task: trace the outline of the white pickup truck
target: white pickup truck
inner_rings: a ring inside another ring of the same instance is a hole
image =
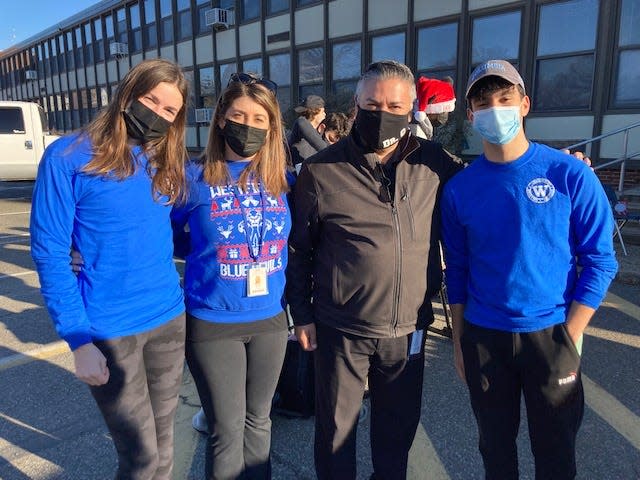
[[[41,106],[32,102],[10,101],[0,101],[0,180],[31,180],[35,179],[39,162],[46,147],[59,137],[49,133],[45,114]]]

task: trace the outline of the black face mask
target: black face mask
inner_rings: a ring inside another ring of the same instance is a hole
[[[383,111],[364,110],[359,108],[354,124],[360,138],[365,146],[373,150],[381,150],[391,146],[399,141],[402,136],[406,133],[408,126],[408,115],[398,115]]]
[[[138,100],[134,100],[128,108],[123,113],[129,136],[144,143],[148,141],[164,137],[167,133],[172,123],[156,113],[147,107]]]
[[[232,121],[227,119],[224,127],[222,131],[227,143],[233,152],[244,158],[250,157],[257,153],[264,144],[266,140],[267,130],[253,127]]]

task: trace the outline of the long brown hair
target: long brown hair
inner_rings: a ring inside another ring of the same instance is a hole
[[[242,187],[246,186],[255,179],[260,180],[267,191],[272,195],[279,195],[289,190],[286,177],[286,157],[284,149],[283,129],[280,109],[275,94],[263,86],[257,83],[247,84],[240,82],[232,82],[223,92],[218,100],[209,132],[207,146],[201,159],[204,164],[204,179],[211,185],[224,185],[232,181],[225,160],[225,139],[219,126],[229,108],[236,99],[242,97],[248,97],[260,105],[267,111],[269,119],[269,130],[264,144],[238,179],[237,184]]]
[[[149,158],[151,168],[155,169],[152,182],[152,191],[170,197],[167,203],[172,204],[185,193],[185,160],[187,156],[185,144],[186,104],[188,97],[188,82],[185,78],[179,65],[163,59],[145,60],[131,69],[120,83],[112,100],[85,129],[92,142],[94,158],[83,168],[85,172],[97,175],[113,174],[118,178],[123,179],[134,174],[136,166],[132,160],[126,125],[122,113],[132,102],[150,91],[162,82],[175,85],[181,93],[184,102],[167,134],[162,138],[145,143],[144,148]]]

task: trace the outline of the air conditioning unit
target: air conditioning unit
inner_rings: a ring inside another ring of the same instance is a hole
[[[37,72],[36,70],[26,70],[25,73],[25,79],[28,80],[37,80],[38,77]]]
[[[109,48],[110,46],[110,54],[115,57],[119,59],[128,56],[128,46],[126,43],[116,42],[111,42]]]
[[[234,11],[220,8],[214,8],[205,12],[205,24],[208,26],[213,26],[217,30],[227,29],[230,26],[234,24]]]
[[[199,109],[195,109],[195,117],[196,123],[210,123],[212,119],[213,111],[213,109],[209,108],[201,108]]]

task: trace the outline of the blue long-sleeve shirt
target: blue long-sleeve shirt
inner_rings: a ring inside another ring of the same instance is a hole
[[[154,201],[151,185],[152,180],[147,170],[147,159],[140,147],[134,147],[132,152],[138,165],[135,174],[123,180],[83,173],[82,169],[93,157],[89,139],[74,134],[60,139],[47,148],[40,164],[33,194],[31,218],[31,252],[39,274],[42,294],[58,334],[74,349],[95,339],[105,339],[145,332],[163,324],[184,311],[184,301],[178,274],[172,259],[173,247],[169,214],[172,207],[165,205],[166,197]],[[82,272],[77,276],[70,269],[70,249],[72,245],[83,254],[84,264]]]
[[[465,304],[465,318],[470,322],[484,327],[513,332],[535,331],[565,321],[572,300],[593,308],[599,306],[617,270],[612,241],[613,221],[611,209],[598,178],[588,166],[561,152],[539,144],[531,143],[528,149],[520,158],[508,163],[490,163],[483,154],[446,184],[441,209],[446,258],[447,293],[451,304]]]
[[[188,197],[186,203],[175,205],[171,215],[173,225],[177,252],[187,252],[184,284],[187,312],[199,319],[222,324],[239,324],[268,319],[280,313],[285,305],[284,297],[285,271],[287,263],[287,241],[291,225],[291,216],[285,195],[273,196],[260,186],[250,187],[247,192],[236,188],[235,183],[249,163],[244,161],[226,162],[233,181],[227,185],[210,186],[204,179],[202,165],[192,161],[187,165]],[[247,296],[247,277],[249,269],[257,264],[267,270],[268,295]],[[189,235],[184,235],[184,228],[188,223]]]

